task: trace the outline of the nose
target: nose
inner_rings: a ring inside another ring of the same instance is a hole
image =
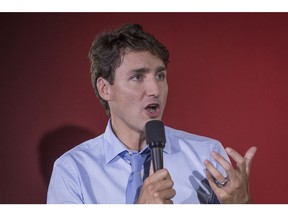
[[[154,78],[155,79],[150,79],[146,84],[146,92],[148,96],[158,97],[157,98],[161,95],[159,94],[161,94],[160,85],[159,81],[158,81]]]

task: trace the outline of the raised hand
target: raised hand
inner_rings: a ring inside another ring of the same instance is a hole
[[[207,171],[207,178],[212,189],[221,203],[228,203],[233,204],[240,203],[238,204],[248,203],[252,203],[249,185],[249,179],[252,160],[257,150],[257,147],[252,147],[246,152],[244,157],[237,152],[231,148],[226,148],[227,154],[234,160],[236,164],[235,168],[225,159],[219,154],[213,151],[211,154],[215,161],[223,167],[227,174],[227,176],[223,176],[213,165],[210,161],[206,160],[204,161]]]

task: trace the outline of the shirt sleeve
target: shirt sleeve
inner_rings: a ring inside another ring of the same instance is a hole
[[[72,159],[68,158],[69,157],[57,159],[54,165],[49,185],[48,189],[47,198],[47,204],[83,204],[83,200],[81,194],[81,190],[79,178],[76,167],[73,163]]]

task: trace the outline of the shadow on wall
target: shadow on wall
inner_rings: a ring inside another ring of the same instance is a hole
[[[63,126],[47,133],[43,137],[40,141],[39,146],[39,151],[41,171],[47,188],[49,183],[54,163],[56,159],[68,150],[83,142],[96,136],[94,133],[86,129],[76,126],[70,125],[66,125],[68,126]]]

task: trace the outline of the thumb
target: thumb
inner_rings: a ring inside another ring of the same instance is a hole
[[[244,159],[245,157],[246,167],[246,173],[249,175],[252,162],[252,160],[256,153],[257,149],[255,146],[251,147],[245,154]]]
[[[153,164],[152,159],[150,165],[149,176],[150,176],[154,174]]]
[[[253,146],[250,148],[249,149],[245,154],[244,158],[245,158],[250,161],[252,160],[257,150],[258,149],[254,146]]]

